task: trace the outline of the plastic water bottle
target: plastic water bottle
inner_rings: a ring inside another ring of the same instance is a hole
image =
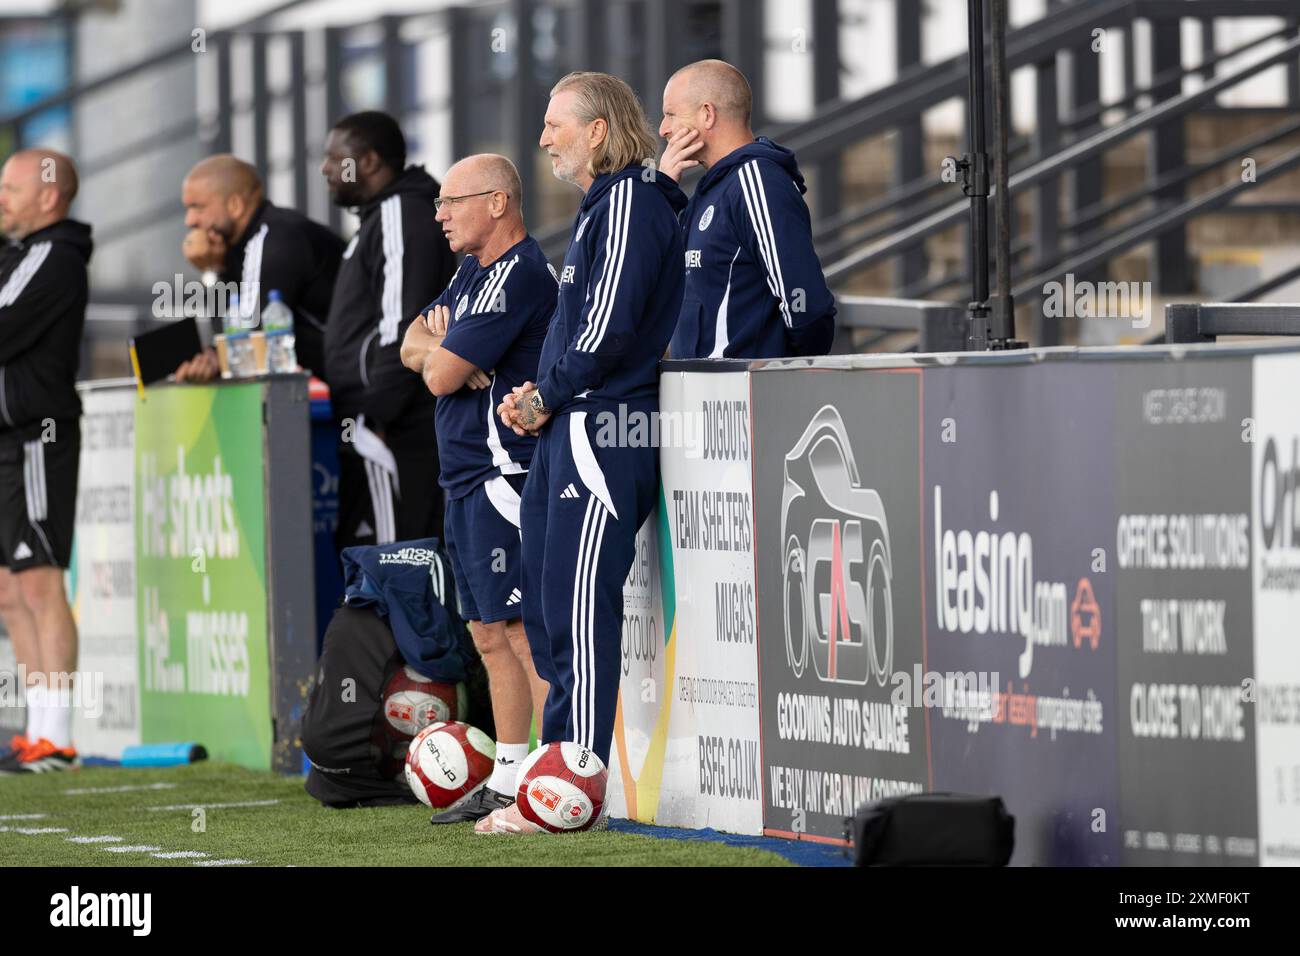
[[[250,330],[249,320],[252,316],[246,315],[238,293],[232,291],[229,296],[226,312],[223,321],[224,331],[228,333],[246,331]]]
[[[291,310],[282,300],[279,290],[270,290],[268,297],[268,304],[262,315],[262,327],[266,335],[267,361],[268,370],[272,373],[289,373],[297,371],[296,346],[293,328],[293,316]]]

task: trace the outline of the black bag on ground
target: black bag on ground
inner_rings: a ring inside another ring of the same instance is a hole
[[[1014,848],[1014,817],[1008,814],[1001,797],[981,797],[947,793],[922,793],[862,804],[852,821],[852,835],[856,866],[1006,866]]]
[[[344,606],[337,611],[326,631],[314,685],[303,716],[303,751],[312,764],[305,785],[308,792],[327,806],[352,807],[416,802],[402,773],[407,741],[386,724],[382,696],[388,680],[404,665],[436,682],[465,684],[468,711],[455,716],[494,737],[486,675],[459,612],[451,567],[436,538],[428,538],[385,545],[348,548],[342,554],[345,577]]]
[[[338,608],[326,631],[315,681],[302,722],[303,750],[312,764],[305,783],[306,791],[327,806],[374,806],[418,802],[401,775],[392,776],[390,767],[381,768],[381,753],[372,741],[382,713],[381,691],[389,675],[404,664],[388,626],[369,608]]]
[[[308,793],[327,806],[338,808],[416,803],[397,760],[381,750],[382,690],[389,677],[405,663],[387,623],[368,607],[340,607],[327,628],[315,680],[303,718],[302,733],[303,750],[312,764],[304,784]],[[458,718],[494,736],[485,669],[476,657],[468,663],[466,684],[468,712]]]

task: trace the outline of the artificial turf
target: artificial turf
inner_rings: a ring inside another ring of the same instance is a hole
[[[337,810],[323,808],[304,791],[301,779],[212,762],[164,769],[85,768],[76,772],[0,777],[0,866],[29,865],[72,866],[254,865],[269,866],[782,866],[790,863],[768,850],[675,840],[612,831],[520,838],[475,835],[470,826],[429,826],[430,811],[422,806]],[[74,838],[120,838],[79,843]],[[189,854],[164,859],[154,853]]]

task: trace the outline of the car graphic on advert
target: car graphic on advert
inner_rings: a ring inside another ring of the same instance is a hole
[[[824,405],[813,417],[800,438],[785,456],[781,519],[786,657],[795,677],[801,677],[810,664],[820,681],[862,685],[874,678],[882,687],[888,683],[893,663],[892,562],[887,522],[881,495],[862,484],[842,418],[835,406]]]

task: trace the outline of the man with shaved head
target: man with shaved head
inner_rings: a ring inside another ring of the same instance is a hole
[[[335,203],[355,210],[361,222],[343,254],[324,340],[333,414],[339,425],[339,513],[335,541],[338,548],[442,536],[443,499],[439,485],[435,401],[418,377],[403,368],[400,351],[404,334],[423,306],[443,291],[455,270],[455,258],[434,217],[439,183],[419,165],[407,165],[407,143],[397,120],[382,111],[364,111],[340,118],[328,133],[321,170]]]
[[[495,770],[485,786],[461,807],[433,816],[433,824],[473,822],[513,803],[518,768],[528,751],[530,721],[536,714],[539,730],[549,685],[537,675],[522,620],[520,515],[521,493],[537,441],[534,435],[515,433],[496,417],[495,409],[514,388],[536,379],[540,354],[557,298],[557,279],[536,241],[526,232],[522,212],[522,186],[515,165],[503,156],[485,153],[461,160],[446,173],[437,204],[437,219],[453,250],[467,255],[449,285],[408,329],[401,358],[437,398],[437,429],[442,485],[447,498],[443,535],[457,582],[460,607],[487,670],[497,737]]]
[[[331,231],[294,210],[278,207],[265,198],[262,181],[254,167],[230,154],[207,156],[192,168],[181,185],[187,233],[182,250],[188,260],[200,270],[216,272],[219,282],[239,284],[238,314],[214,317],[214,329],[230,331],[260,329],[261,312],[274,290],[293,313],[296,352],[300,365],[324,379],[325,373],[323,335],[344,242]],[[176,379],[184,381],[208,381],[217,376],[216,352],[208,350],[177,368]]]
[[[87,265],[92,251],[91,227],[67,217],[79,185],[74,165],[66,155],[49,149],[25,149],[10,156],[0,172],[0,231],[7,241],[0,251],[0,615],[13,642],[17,663],[27,672],[27,727],[0,757],[0,773],[29,773],[69,769],[79,763],[71,738],[72,690],[70,679],[77,662],[77,632],[62,583],[72,546],[80,445],[80,403],[75,387],[88,293]]]
[[[764,137],[755,137],[749,125],[753,93],[740,71],[721,60],[705,60],[685,66],[671,77],[663,93],[663,119],[658,133],[669,142],[661,159],[661,171],[675,181],[692,166],[706,170],[681,218],[685,241],[685,294],[670,353],[675,358],[733,357],[764,358],[825,354],[833,341],[835,306],[813,246],[809,211],[801,195],[807,191],[793,153]]]

